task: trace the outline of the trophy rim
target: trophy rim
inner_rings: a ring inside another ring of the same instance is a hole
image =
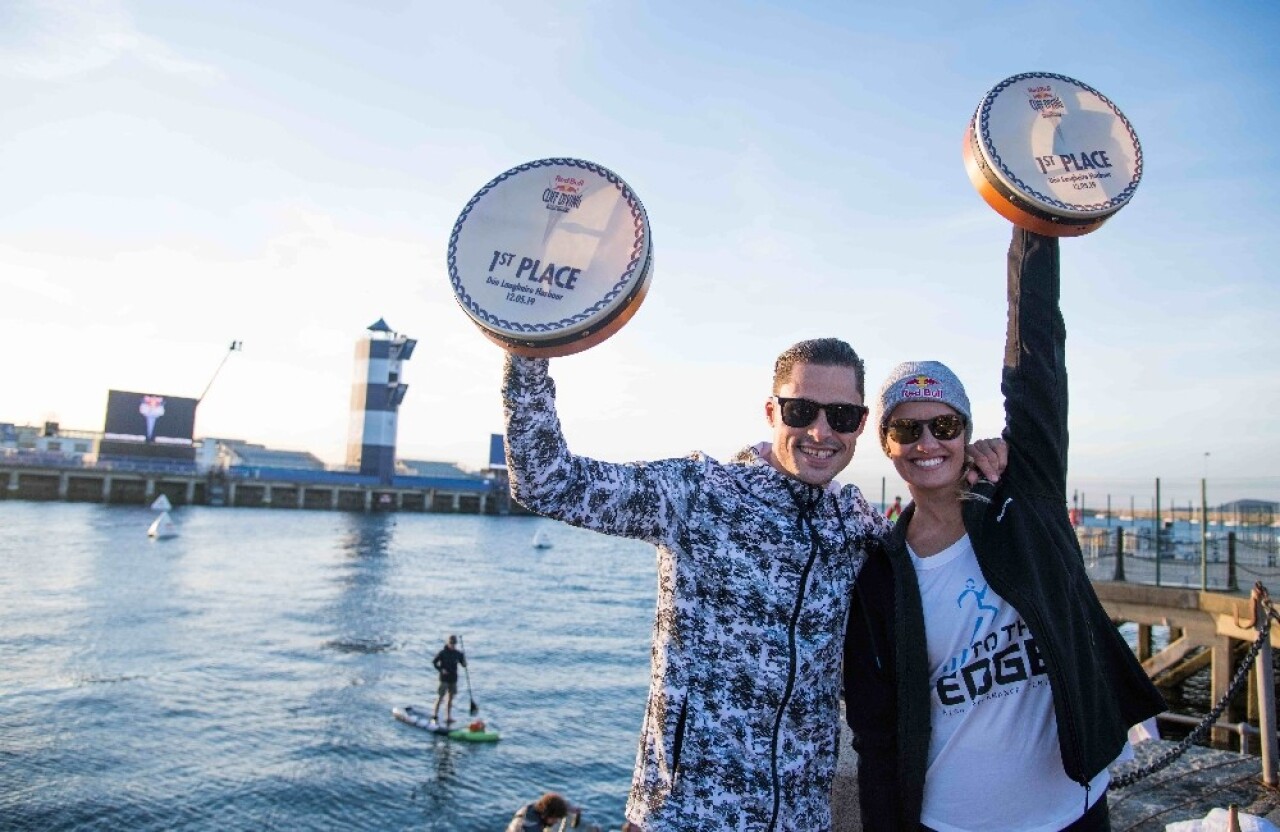
[[[574,157],[549,157],[517,165],[492,179],[472,196],[455,222],[449,239],[447,261],[450,282],[457,302],[484,334],[505,347],[544,351],[563,349],[582,339],[589,340],[630,309],[618,327],[633,315],[645,292],[650,275],[652,241],[647,212],[632,188],[616,173],[602,165]],[[610,287],[589,306],[552,322],[529,323],[509,320],[486,309],[469,293],[458,267],[458,246],[467,220],[479,201],[509,179],[542,167],[576,168],[602,177],[621,194],[631,214],[634,237],[628,263]]]
[[[1143,157],[1141,144],[1130,121],[1113,101],[1090,85],[1065,75],[1048,72],[1025,72],[1004,79],[985,94],[970,121],[972,149],[982,169],[983,178],[1003,197],[1013,202],[1015,209],[1047,222],[1071,225],[1100,223],[1129,203],[1143,174]],[[1005,163],[992,136],[990,123],[991,107],[1002,92],[1014,84],[1025,82],[1030,79],[1043,79],[1068,83],[1096,97],[1124,126],[1134,150],[1134,170],[1122,192],[1102,202],[1086,203],[1069,203],[1052,195],[1043,193],[1023,180]]]

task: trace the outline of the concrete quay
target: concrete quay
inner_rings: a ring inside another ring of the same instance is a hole
[[[507,495],[504,481],[477,476],[394,476],[388,483],[373,477],[341,472],[251,468],[199,472],[191,468],[111,463],[25,464],[18,460],[0,457],[0,500],[60,501],[147,505],[163,493],[173,506],[200,505],[287,509],[309,509],[364,512],[387,511],[498,514],[516,513],[520,511]]]

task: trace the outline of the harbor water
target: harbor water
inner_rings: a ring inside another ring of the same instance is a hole
[[[5,501],[0,503],[0,828],[8,830],[499,830],[518,807],[553,788],[584,808],[583,821],[616,828],[622,818],[646,692],[656,577],[652,547],[566,527],[545,519],[432,514],[373,514],[189,507],[172,512],[179,534],[158,542],[145,535],[155,513],[143,508]],[[470,674],[461,678],[453,717],[467,722],[470,701],[503,738],[496,744],[458,742],[402,724],[391,717],[392,706],[433,703],[437,680],[430,661],[450,632],[462,636]],[[531,546],[538,529],[544,529],[551,548]]]
[[[584,809],[584,821],[616,829],[622,818],[646,692],[656,578],[652,547],[576,529],[542,518],[418,513],[384,514],[192,507],[172,511],[179,535],[163,541],[146,537],[155,513],[145,508],[57,502],[0,501],[0,830],[29,830],[501,830],[515,809],[547,790],[558,790]],[[460,683],[453,717],[465,724],[471,701],[502,738],[497,744],[455,742],[393,720],[393,706],[432,704],[437,684],[431,660],[449,633],[459,633],[471,666]],[[1192,678],[1169,703],[1175,712],[1201,714],[1209,708],[1207,681]],[[552,545],[534,547],[535,534]]]

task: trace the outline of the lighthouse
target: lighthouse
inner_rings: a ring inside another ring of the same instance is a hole
[[[346,464],[349,468],[358,469],[360,474],[379,477],[380,482],[389,484],[394,476],[398,409],[409,386],[401,380],[403,362],[410,358],[416,345],[416,340],[395,332],[381,318],[367,328],[368,334],[356,343]]]

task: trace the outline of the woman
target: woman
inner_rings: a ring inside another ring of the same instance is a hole
[[[1164,710],[1164,703],[1102,607],[1087,577],[1066,508],[1067,386],[1064,357],[1065,327],[1060,313],[1058,240],[1015,229],[1009,252],[1008,285],[1009,312],[1003,375],[1009,467],[998,482],[965,487],[965,444],[972,431],[969,400],[958,378],[940,362],[905,363],[894,369],[881,390],[879,428],[882,447],[909,488],[912,499],[880,552],[870,557],[857,583],[847,629],[845,671],[846,710],[860,756],[859,779],[865,830],[1109,830],[1106,799],[1107,767],[1124,749],[1128,728]]]

